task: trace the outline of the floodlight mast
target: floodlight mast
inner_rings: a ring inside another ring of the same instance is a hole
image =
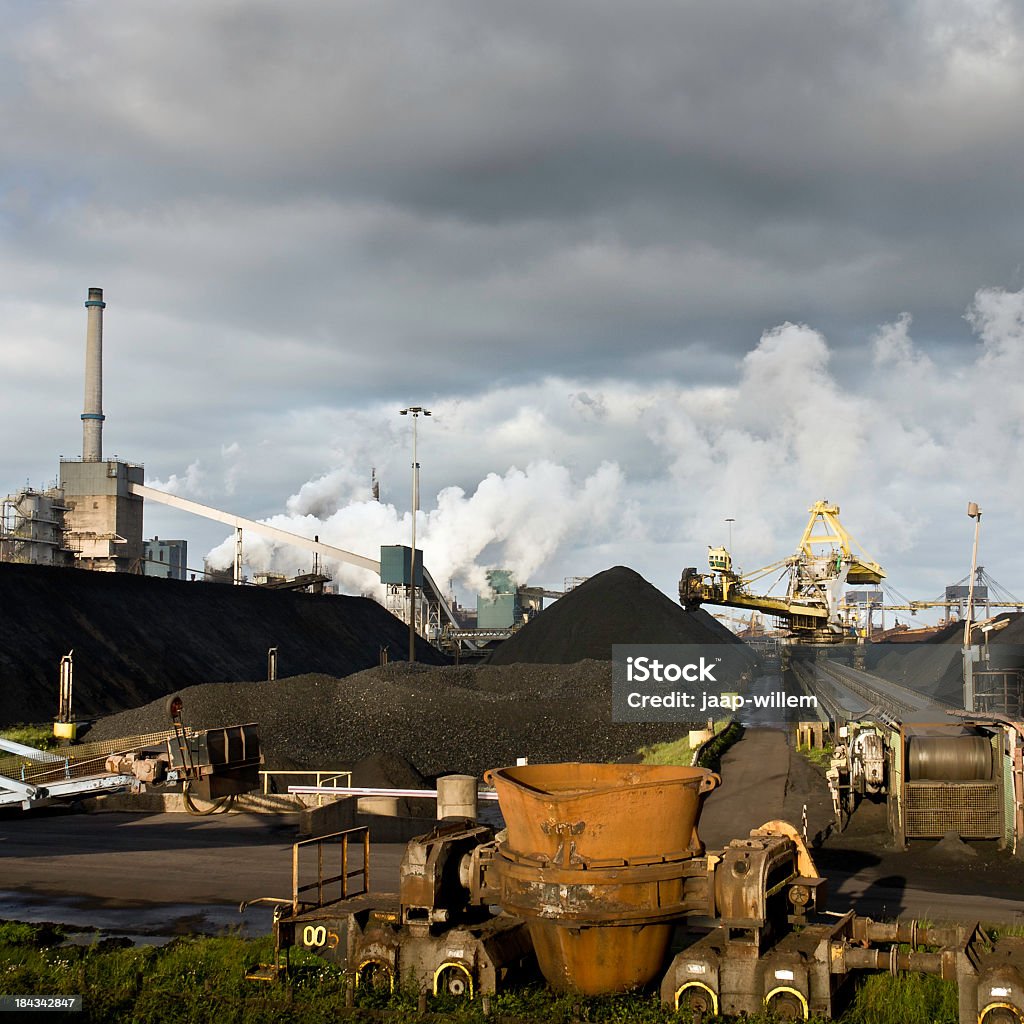
[[[409,594],[409,652],[408,659],[410,663],[415,662],[416,614],[416,518],[419,505],[419,465],[417,459],[417,421],[421,414],[428,417],[432,415],[431,411],[419,406],[411,406],[399,411],[402,416],[410,415],[412,419],[412,496],[411,529],[410,583]]]
[[[982,511],[976,502],[968,502],[967,515],[975,520],[971,571],[965,621],[963,650],[964,664],[964,709],[969,712],[975,711],[975,692],[973,674],[973,664],[975,660],[975,652],[971,646],[971,623],[973,615],[973,603],[976,573],[979,533]]]

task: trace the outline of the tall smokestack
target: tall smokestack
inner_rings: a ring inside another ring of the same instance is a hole
[[[81,416],[83,424],[83,462],[102,462],[102,425],[105,417],[102,412],[102,321],[104,305],[102,288],[90,288],[85,306],[88,310],[84,405],[84,410]]]

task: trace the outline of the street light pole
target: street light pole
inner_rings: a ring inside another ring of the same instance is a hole
[[[970,712],[974,711],[975,698],[973,674],[973,664],[976,659],[971,643],[971,623],[973,615],[973,604],[980,522],[982,511],[975,502],[969,502],[967,512],[968,516],[975,521],[971,571],[965,624],[963,652],[964,656],[964,709]]]
[[[417,423],[419,415],[432,416],[431,410],[416,406],[400,410],[400,415],[411,415],[413,428],[412,435],[412,498],[411,531],[410,583],[409,594],[409,654],[408,659],[410,663],[415,662],[416,616],[416,518],[419,505],[419,465],[417,459]]]
[[[735,518],[729,517],[724,520],[728,525],[728,539],[729,545],[728,549],[731,556],[732,548],[732,525],[735,521]]]

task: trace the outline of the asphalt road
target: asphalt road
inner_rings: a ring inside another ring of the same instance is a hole
[[[0,916],[17,919],[58,921],[80,926],[92,919],[99,927],[178,934],[186,930],[213,932],[243,923],[236,910],[240,902],[266,896],[291,897],[292,845],[296,828],[294,815],[282,817],[233,813],[200,818],[181,814],[145,814],[9,813],[0,817]],[[396,891],[403,844],[377,844],[371,850],[371,885],[378,891]],[[258,907],[246,912],[250,932],[270,931],[270,911]]]
[[[290,897],[295,819],[235,813],[200,818],[179,814],[86,814],[57,812],[25,814],[6,812],[0,816],[0,918],[53,921],[75,925],[91,924],[113,931],[167,935],[195,932],[213,933],[246,920],[250,934],[270,931],[270,910],[257,907],[238,918],[238,903],[264,896]],[[1024,923],[1024,863],[996,850],[982,850],[973,861],[937,861],[930,844],[907,852],[884,849],[884,836],[864,834],[814,851],[821,873],[829,878],[829,907],[881,917],[906,916]],[[726,753],[722,763],[723,785],[708,797],[701,820],[700,835],[711,850],[773,818],[787,818],[798,824],[802,807],[809,807],[811,836],[824,823],[819,777],[791,751],[785,733],[770,729],[749,729],[743,740]],[[371,852],[371,889],[396,892],[402,844],[375,844]]]

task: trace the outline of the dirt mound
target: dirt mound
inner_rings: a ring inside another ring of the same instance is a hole
[[[962,840],[956,831],[947,831],[942,839],[924,852],[921,856],[935,861],[956,863],[969,862],[979,857],[977,851]]]
[[[407,652],[407,627],[372,599],[298,594],[258,588],[183,582],[123,574],[0,563],[0,724],[50,720],[57,711],[59,660],[74,649],[74,712],[80,719],[136,707],[188,684],[219,680],[253,680],[265,676],[268,647],[279,647],[279,673],[321,672],[340,677],[379,664],[380,648],[387,646],[393,658]],[[434,665],[448,660],[423,641],[417,657]]]
[[[522,755],[534,761],[611,761],[630,755],[643,745],[677,738],[686,731],[686,723],[618,724],[611,722],[611,663],[583,661],[570,665],[455,666],[439,668],[396,663],[339,679],[312,675],[269,682],[198,685],[181,690],[185,722],[198,728],[258,721],[269,768],[284,760],[307,768],[344,769],[379,755],[392,755],[406,760],[426,779],[453,772],[480,775],[485,769],[514,763]],[[99,721],[89,735],[90,741],[137,734],[165,727],[164,700]]]
[[[741,644],[738,638],[703,610],[688,612],[668,598],[632,569],[618,566],[595,575],[544,610],[495,651],[490,660],[492,666],[524,663],[571,664],[586,659],[611,661],[613,644]]]

